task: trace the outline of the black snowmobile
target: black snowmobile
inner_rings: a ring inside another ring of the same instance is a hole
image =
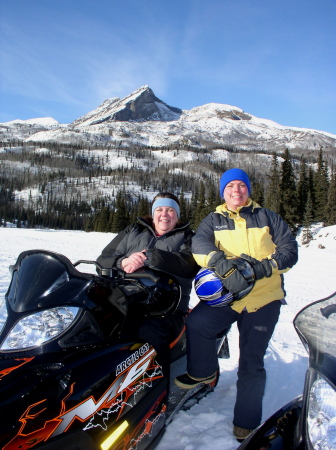
[[[167,380],[158,361],[155,349],[148,343],[130,339],[127,329],[129,316],[138,318],[171,314],[177,307],[180,297],[180,286],[171,276],[150,270],[132,274],[103,268],[93,261],[77,261],[74,265],[64,255],[42,250],[21,252],[15,265],[11,267],[12,279],[4,299],[0,299],[0,447],[4,450],[32,449],[55,450],[149,450],[156,446],[169,423],[180,408],[188,408],[213,389],[218,380],[209,385],[202,385],[190,391],[182,390]],[[185,333],[182,329],[180,335],[171,345],[171,380],[186,370]],[[79,271],[76,267],[81,264],[93,264],[98,275]],[[225,332],[220,340],[220,347],[226,348]]]
[[[239,450],[289,450],[293,449],[312,450],[331,450],[336,449],[336,292],[330,296],[313,303],[301,310],[294,319],[294,326],[309,355],[309,367],[306,374],[304,390],[303,394],[284,406],[267,420],[258,428],[239,446]]]

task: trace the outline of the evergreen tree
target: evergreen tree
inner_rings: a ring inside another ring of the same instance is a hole
[[[116,199],[116,208],[114,214],[113,220],[112,231],[113,232],[117,233],[123,230],[130,222],[130,220],[129,215],[127,211],[127,207],[125,199],[125,192],[120,190],[117,194]]]
[[[139,209],[139,203],[141,203],[137,200],[134,200],[129,206],[129,219],[132,223],[136,221],[138,216],[140,215],[138,213]],[[111,224],[113,224],[113,218],[111,221],[111,217],[110,215]]]
[[[109,218],[108,222],[107,229],[108,232],[112,232],[113,228],[113,223],[114,215],[115,211],[111,209],[110,210]]]
[[[221,204],[221,199],[220,199],[218,187],[213,184],[215,183],[212,182],[209,189],[206,201],[206,204],[204,212],[204,217],[215,210],[217,206]]]
[[[266,192],[265,199],[265,207],[277,213],[281,212],[280,211],[280,177],[278,163],[278,158],[275,152],[273,154],[271,171],[269,176],[270,180],[269,186]]]
[[[196,229],[198,225],[197,218],[196,219],[197,214],[198,204],[199,198],[198,200],[199,190],[197,185],[196,185],[193,191],[192,197],[191,200],[189,216],[192,230],[193,229]]]
[[[282,164],[281,178],[280,185],[280,214],[283,219],[293,228],[295,228],[298,220],[297,205],[297,199],[295,177],[290,156],[288,148],[283,155],[284,160]]]
[[[326,163],[323,158],[323,151],[320,147],[318,158],[318,165],[317,170],[315,176],[314,191],[315,189],[315,221],[326,221],[325,208],[328,201],[328,191],[329,187],[328,172],[328,168]]]
[[[328,195],[328,201],[325,208],[325,212],[326,222],[327,226],[334,225],[336,224],[336,170],[334,169],[332,173],[332,174],[329,186]]]
[[[298,219],[301,224],[302,224],[305,213],[307,200],[308,198],[309,188],[306,162],[303,160],[301,164],[300,173],[299,179],[297,187],[298,211]]]
[[[262,184],[258,181],[256,179],[253,183],[253,189],[251,195],[251,196],[255,202],[262,206],[263,206],[264,202],[264,192]]]
[[[150,212],[150,204],[147,197],[141,196],[140,200],[138,203],[138,207],[137,216],[141,217],[149,214]]]
[[[84,229],[86,232],[90,232],[94,231],[94,219],[92,214],[88,216],[85,222]]]
[[[108,227],[109,215],[110,212],[108,207],[103,207],[99,214],[98,219],[96,226],[96,231],[101,232],[106,232],[108,231]]]
[[[314,216],[314,210],[312,201],[311,194],[309,191],[308,194],[305,213],[304,215],[302,233],[303,233],[302,240],[302,244],[306,244],[309,243],[312,238],[313,238],[311,230],[311,226],[313,222]]]
[[[312,204],[314,208],[315,206],[315,172],[313,168],[314,167],[309,167],[308,176],[308,191],[310,192]],[[308,199],[308,196],[307,197]]]
[[[182,191],[179,197],[180,209],[180,218],[182,222],[188,222],[187,207],[183,192]]]
[[[201,181],[200,184],[199,195],[196,212],[195,219],[195,223],[196,227],[198,226],[201,221],[206,215],[206,206],[205,191],[205,187],[203,181]]]

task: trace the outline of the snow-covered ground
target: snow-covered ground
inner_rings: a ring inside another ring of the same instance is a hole
[[[302,344],[295,332],[292,323],[297,312],[306,305],[316,300],[324,298],[336,291],[335,275],[336,255],[336,225],[324,228],[316,227],[313,241],[307,246],[299,246],[299,261],[294,268],[285,275],[285,283],[287,294],[287,305],[283,307],[280,318],[266,354],[267,384],[264,399],[263,420],[293,398],[302,393],[305,373],[308,363],[307,355]],[[230,351],[231,355],[230,359],[220,359],[221,376],[218,385],[214,391],[187,412],[181,411],[169,426],[157,450],[234,450],[239,445],[232,435],[232,423],[236,386],[236,375],[238,359],[238,332],[234,326],[229,334]],[[8,228],[0,228],[1,253],[0,258],[0,297],[5,294],[11,277],[7,267],[15,262],[20,252],[30,249],[45,249],[62,253],[74,262],[80,259],[96,259],[105,245],[115,236],[110,233],[90,233],[70,231],[41,230]],[[193,305],[197,302],[194,292],[191,301]]]

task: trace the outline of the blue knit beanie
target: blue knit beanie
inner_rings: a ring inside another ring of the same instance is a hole
[[[223,197],[223,193],[225,188],[228,183],[232,181],[237,180],[243,181],[246,185],[248,189],[249,195],[251,195],[251,190],[250,181],[248,175],[243,170],[236,168],[235,168],[227,170],[221,177],[220,182],[220,195],[222,199]]]

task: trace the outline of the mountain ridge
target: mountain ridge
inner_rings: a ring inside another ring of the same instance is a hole
[[[283,152],[286,148],[299,154],[319,150],[322,146],[325,151],[333,153],[336,149],[336,136],[322,131],[304,128],[284,126],[268,119],[259,118],[235,106],[217,103],[210,103],[185,110],[168,105],[157,97],[147,84],[121,99],[116,96],[106,100],[95,109],[68,124],[41,123],[41,119],[35,119],[38,124],[34,130],[33,119],[26,121],[14,121],[0,124],[0,140],[4,142],[19,138],[27,142],[56,142],[65,144],[96,145],[126,147],[139,146],[157,148],[176,148],[189,147],[197,149],[231,148],[240,151],[248,151]]]

